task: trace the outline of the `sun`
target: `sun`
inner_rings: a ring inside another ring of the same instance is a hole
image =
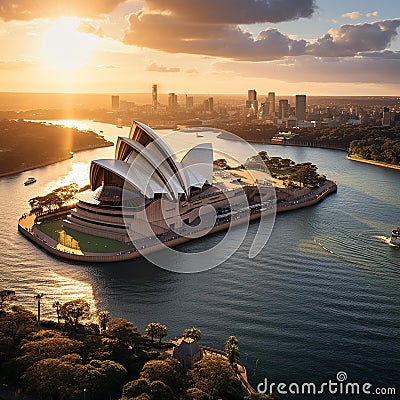
[[[48,66],[64,69],[71,69],[80,67],[85,64],[95,44],[98,39],[95,35],[82,33],[78,29],[80,22],[79,18],[69,17],[61,17],[52,24],[43,35],[42,48],[43,46],[43,62]]]

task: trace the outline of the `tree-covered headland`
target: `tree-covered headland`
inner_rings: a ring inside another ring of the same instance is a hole
[[[111,317],[108,311],[91,312],[89,304],[82,298],[63,303],[56,301],[52,304],[54,320],[40,320],[40,307],[46,296],[38,293],[31,298],[37,302],[37,313],[15,303],[15,292],[11,290],[0,290],[0,384],[31,395],[34,400],[108,400],[112,399],[133,400],[211,400],[215,399],[234,400],[274,398],[273,396],[258,395],[246,396],[241,384],[235,364],[239,355],[238,339],[230,335],[225,344],[226,356],[206,354],[190,370],[184,370],[182,364],[172,356],[172,341],[161,341],[168,333],[167,326],[159,322],[150,322],[143,335],[133,323],[125,319]],[[192,327],[185,330],[181,336],[196,342],[202,338],[199,328]]]
[[[71,157],[71,153],[74,152],[112,145],[113,144],[102,137],[91,131],[81,131],[77,129],[20,120],[10,120],[4,119],[0,121],[0,175],[31,169],[38,166],[53,163]]]

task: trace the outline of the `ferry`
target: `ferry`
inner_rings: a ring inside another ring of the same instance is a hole
[[[390,242],[390,244],[398,246],[400,246],[400,226],[398,227],[392,231]]]
[[[25,186],[35,183],[37,180],[33,177],[29,177],[24,183]]]

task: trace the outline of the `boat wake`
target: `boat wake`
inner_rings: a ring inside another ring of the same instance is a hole
[[[400,247],[391,243],[391,239],[390,237],[375,235],[373,237],[380,240],[385,243],[392,247]]]
[[[326,247],[320,242],[318,240],[314,239],[314,242],[325,251],[331,254],[335,255],[335,253]]]

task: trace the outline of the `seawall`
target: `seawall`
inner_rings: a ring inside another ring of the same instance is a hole
[[[133,250],[115,253],[87,253],[75,254],[71,252],[64,251],[57,248],[58,242],[42,233],[38,236],[33,229],[36,218],[31,216],[21,217],[18,223],[18,229],[20,233],[37,245],[41,247],[51,254],[68,260],[82,262],[93,262],[97,263],[116,262],[124,261],[137,258],[147,254],[162,250],[165,246],[172,247],[189,242],[195,239],[187,237],[177,237],[162,243],[162,244],[144,248],[139,251]],[[315,205],[332,193],[337,192],[337,186],[335,182],[327,181],[323,186],[311,192],[311,194],[300,200],[295,200],[291,202],[283,202],[277,205],[276,208],[276,213],[291,211]],[[232,226],[236,226],[251,221],[258,220],[264,216],[272,214],[275,210],[271,209],[257,212],[250,214],[248,220],[247,218],[232,220],[215,226],[206,234],[210,234],[225,230]],[[22,223],[27,218],[31,218],[33,223]],[[55,214],[48,214],[53,216]],[[39,217],[44,218],[45,216]]]

